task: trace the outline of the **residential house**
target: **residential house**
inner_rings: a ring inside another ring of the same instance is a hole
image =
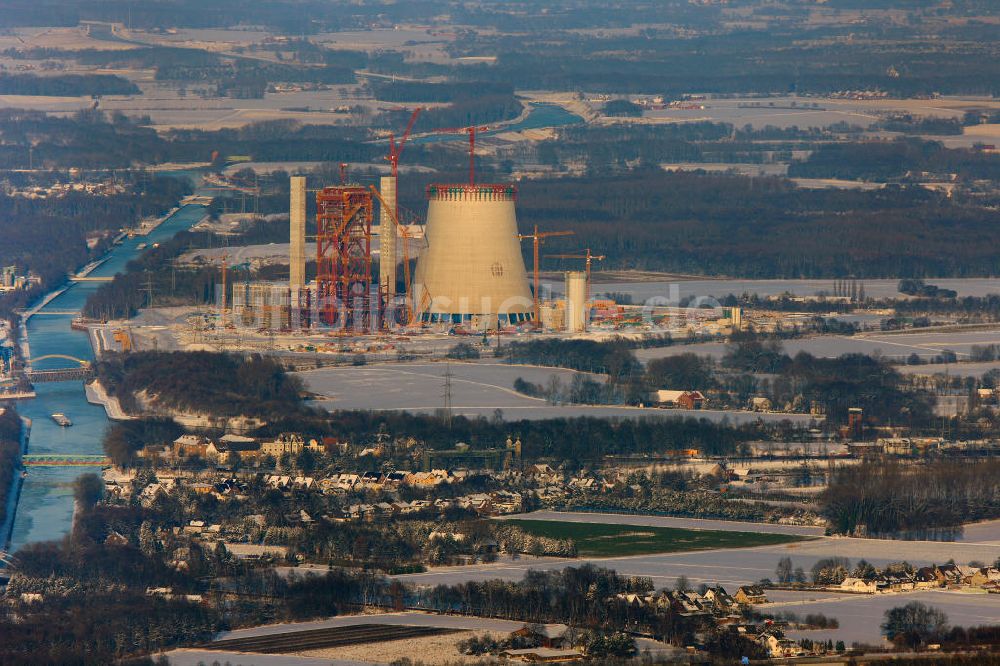
[[[975,570],[977,571],[965,578],[965,583],[972,586],[981,587],[993,583],[1000,582],[1000,570],[993,567],[986,567]]]
[[[703,596],[707,600],[713,605],[715,612],[720,613],[726,613],[738,610],[740,604],[721,586],[717,586],[708,588]]]
[[[172,455],[174,459],[188,458],[195,457],[206,458],[207,452],[208,442],[201,436],[190,434],[185,434],[174,440],[172,446]]]
[[[915,581],[913,576],[905,572],[884,572],[876,581],[879,586],[879,591],[888,591],[897,592],[915,590]]]
[[[961,584],[965,584],[968,585],[973,583],[969,582],[980,574],[980,568],[978,567],[961,565],[955,565],[959,575],[959,580]]]
[[[419,487],[432,487],[448,481],[448,473],[444,470],[433,470],[429,472],[416,472],[408,474],[404,479],[404,484]]]
[[[311,490],[316,484],[314,477],[296,476],[291,481],[292,487],[298,490]]]
[[[389,488],[395,489],[404,483],[408,475],[408,472],[402,471],[394,471],[386,474],[383,480],[384,485]]]
[[[664,591],[662,595],[657,602],[660,606],[666,605],[675,613],[682,617],[690,618],[701,617],[707,617],[712,614],[713,604],[700,595],[694,592],[670,591]]]
[[[265,442],[261,444],[260,450],[262,455],[270,455],[277,459],[286,453],[292,456],[296,456],[300,454],[305,447],[305,442],[301,436],[293,433],[282,433],[278,438],[270,442]]]
[[[658,390],[654,395],[654,399],[657,405],[663,407],[673,407],[687,409],[702,409],[707,401],[707,399],[700,391],[684,390]]]
[[[957,564],[952,564],[935,565],[934,570],[935,574],[940,586],[956,586],[962,583],[962,573]]]
[[[252,438],[230,435],[226,435],[217,442],[212,442],[207,446],[206,455],[210,458],[214,458],[221,464],[227,465],[232,464],[238,455],[240,462],[256,462],[261,456],[261,444]]]
[[[803,648],[796,643],[775,632],[765,632],[758,637],[757,642],[767,649],[768,653],[771,658],[785,658],[805,656],[806,652]]]
[[[139,493],[139,500],[142,506],[148,508],[154,503],[156,499],[161,493],[165,495],[169,494],[176,486],[176,481],[173,479],[165,479],[148,485]]]
[[[935,574],[935,567],[923,567],[914,572],[913,578],[914,584],[914,589],[934,589],[941,586],[941,582]]]
[[[321,480],[319,484],[324,493],[331,494],[342,492],[348,492],[356,488],[361,482],[360,476],[356,474],[341,473]]]
[[[761,587],[756,585],[740,586],[732,597],[741,605],[745,605],[762,604],[767,603],[766,595]]]
[[[234,478],[220,480],[214,484],[214,494],[221,499],[228,497],[245,497],[248,487],[246,483]]]
[[[563,647],[565,642],[571,637],[572,631],[566,624],[547,624],[545,625],[534,624],[526,625],[511,633],[512,637],[517,637],[534,638],[543,648],[559,648]]]
[[[268,475],[264,477],[264,483],[272,488],[283,491],[289,489],[292,483],[292,477],[285,475]]]
[[[651,599],[634,593],[618,593],[614,597],[623,602],[632,609],[638,609],[646,605],[651,602]]]
[[[842,591],[848,592],[874,594],[878,591],[879,587],[876,579],[865,579],[853,577],[846,577],[839,586]]]
[[[541,484],[561,484],[562,480],[562,475],[547,464],[531,464],[525,470],[525,475],[534,479]]]

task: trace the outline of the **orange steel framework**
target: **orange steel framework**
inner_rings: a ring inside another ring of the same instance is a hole
[[[317,192],[317,300],[319,319],[324,324],[344,329],[367,330],[373,325],[372,296],[372,266],[371,249],[373,210],[373,201],[371,191],[362,186],[343,185],[334,187],[326,187]]]
[[[540,314],[540,302],[539,291],[540,287],[539,254],[540,245],[546,238],[553,237],[573,235],[575,231],[569,230],[563,231],[543,232],[539,232],[538,225],[534,225],[534,234],[518,234],[519,240],[532,239],[533,245],[533,323],[536,328],[541,327]]]

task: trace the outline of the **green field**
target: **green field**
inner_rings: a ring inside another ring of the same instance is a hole
[[[530,534],[558,539],[571,539],[576,543],[578,555],[582,557],[608,557],[746,547],[780,544],[808,540],[812,537],[778,534],[706,530],[610,524],[532,520],[510,520],[505,522],[520,527]]]

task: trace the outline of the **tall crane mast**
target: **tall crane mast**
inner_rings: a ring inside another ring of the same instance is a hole
[[[424,107],[416,107],[412,113],[404,132],[398,144],[393,133],[389,134],[390,153],[384,158],[390,162],[391,170],[391,175],[395,181],[398,177],[398,165],[400,156],[409,137],[412,129],[419,115],[422,111]]]
[[[382,180],[389,182],[383,186],[386,191],[384,199],[380,197],[381,205],[383,212],[379,221],[380,235],[381,240],[386,240],[381,236],[390,237],[394,240],[390,251],[381,250],[381,260],[388,258],[389,262],[380,261],[380,270],[379,281],[380,297],[386,302],[391,301],[395,294],[395,232],[394,227],[390,220],[394,216],[398,221],[399,215],[399,206],[398,167],[400,157],[417,119],[422,111],[423,107],[416,107],[413,111],[401,138],[398,143],[393,133],[389,133],[389,153],[385,158],[390,164],[391,172],[389,177]]]
[[[586,298],[589,303],[591,296],[591,275],[592,261],[602,261],[606,258],[605,255],[593,255],[590,248],[586,248],[586,254],[549,254],[545,257],[564,259],[576,259],[585,260],[586,284]]]
[[[537,224],[535,225],[533,234],[526,235],[520,234],[518,236],[519,240],[531,239],[533,242],[533,257],[534,261],[533,270],[533,307],[534,325],[539,328],[540,324],[539,289],[540,289],[539,262],[539,249],[541,242],[550,237],[567,236],[575,234],[573,230],[546,232],[539,232]]]
[[[489,126],[476,126],[471,126],[456,128],[440,128],[433,131],[437,133],[467,133],[469,136],[469,152],[470,156],[469,165],[469,185],[475,185],[475,141],[476,133],[490,130]]]

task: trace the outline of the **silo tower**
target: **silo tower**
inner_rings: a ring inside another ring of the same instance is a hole
[[[428,210],[425,234],[427,247],[418,259],[413,289],[414,306],[419,320],[427,322],[447,322],[485,328],[528,321],[531,317],[532,299],[519,242],[515,210],[516,186],[509,184],[438,184],[428,187]]]

